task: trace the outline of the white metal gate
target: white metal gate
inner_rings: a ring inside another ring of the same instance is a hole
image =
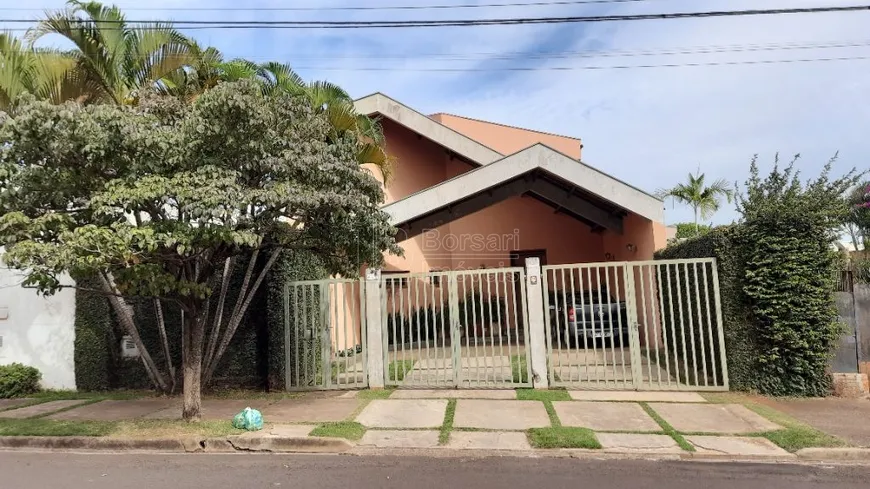
[[[364,286],[362,279],[329,279],[327,280],[301,281],[290,283],[285,287],[284,297],[285,349],[285,384],[287,390],[319,390],[364,388],[368,386]]]
[[[381,279],[382,321],[385,376],[385,384],[392,386],[430,388],[507,388],[531,386],[531,366],[525,340],[528,336],[526,305],[525,270],[520,267],[420,273],[383,274]]]
[[[596,263],[542,266],[542,271],[549,374],[551,385],[583,389],[699,390],[728,390],[728,380],[716,263],[712,259],[701,259]]]

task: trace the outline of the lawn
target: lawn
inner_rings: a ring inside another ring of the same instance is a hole
[[[549,390],[523,389],[516,389],[517,399],[522,400],[549,401],[570,401],[571,397],[566,390],[561,390],[557,389]]]
[[[389,380],[399,382],[403,381],[406,374],[412,370],[416,360],[410,359],[405,359],[403,360],[396,360],[389,363],[388,370],[388,376]]]
[[[787,451],[794,452],[804,448],[822,448],[841,447],[849,445],[845,441],[816,429],[811,426],[773,408],[757,402],[748,396],[737,393],[712,393],[703,395],[712,403],[734,403],[741,404],[760,415],[782,426],[784,429],[751,434],[750,436],[758,436],[766,438]]]
[[[596,438],[594,432],[586,428],[568,427],[551,427],[549,428],[533,428],[528,431],[528,436],[530,444],[535,448],[573,448],[600,449],[601,445]]]
[[[332,422],[319,425],[310,433],[311,436],[337,438],[342,438],[354,441],[360,440],[366,432],[366,428],[359,423],[351,421],[342,421],[340,422]]]
[[[67,421],[38,419],[16,419],[0,420],[0,436],[86,436],[93,437],[110,435],[116,428],[118,423],[112,422],[80,421]]]
[[[444,420],[441,427],[439,435],[439,445],[445,445],[449,440],[450,433],[453,430],[453,426],[457,401],[456,399],[450,399],[446,408]]]

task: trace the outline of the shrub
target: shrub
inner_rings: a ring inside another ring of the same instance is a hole
[[[12,363],[12,364],[0,366],[0,398],[9,398],[18,397],[34,393],[39,391],[39,382],[41,378],[41,374],[37,368],[23,365],[19,363]]]

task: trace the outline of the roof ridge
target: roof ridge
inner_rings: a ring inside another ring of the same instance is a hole
[[[479,122],[525,131],[570,139],[582,142],[582,138],[564,135],[551,132],[533,129],[507,124],[470,117],[447,112],[439,112],[428,115],[431,118],[437,115],[445,115],[464,119]]]

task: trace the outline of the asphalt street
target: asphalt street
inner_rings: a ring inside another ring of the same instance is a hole
[[[625,460],[594,460],[498,457],[486,458],[445,458],[373,456],[241,454],[213,455],[91,454],[0,452],[0,489],[90,488],[101,489],[152,488],[156,489],[211,488],[320,488],[335,487],[361,489],[378,488],[422,489],[585,488],[605,489],[628,488],[707,489],[791,489],[814,488],[841,489],[870,487],[870,467],[822,465],[766,464]]]

